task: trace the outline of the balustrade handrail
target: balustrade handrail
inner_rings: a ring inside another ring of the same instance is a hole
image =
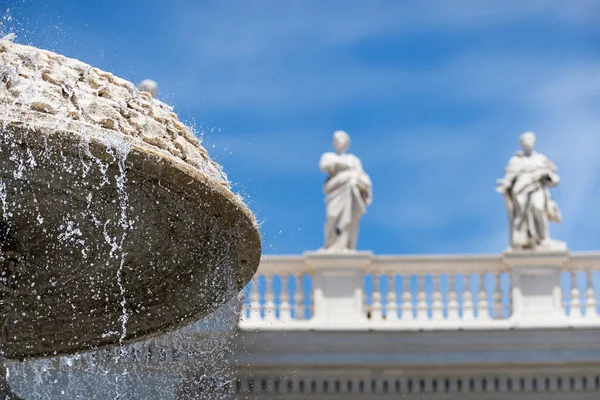
[[[391,274],[389,273],[416,274],[437,274],[461,272],[465,272],[500,271],[506,270],[507,266],[502,263],[502,257],[495,255],[457,255],[447,256],[437,255],[411,256],[375,256],[365,269],[365,273]]]
[[[600,269],[600,253],[596,252],[588,252],[586,253],[575,253],[571,254],[570,260],[561,268],[564,270],[572,271],[574,270],[589,271],[596,270]]]
[[[306,262],[302,255],[285,255],[283,256],[263,256],[255,276],[262,275],[272,276],[273,275],[280,275],[284,276],[298,274],[309,273],[311,268]]]
[[[376,255],[365,252],[335,254],[316,252],[287,256],[264,256],[249,291],[249,299],[240,323],[240,328],[293,329],[485,329],[600,326],[598,311],[600,288],[600,253],[540,252],[517,251],[490,255]]]
[[[393,272],[412,273],[478,272],[484,270],[506,270],[510,268],[502,263],[502,257],[498,255],[376,255],[371,255],[362,270],[367,273],[389,273]],[[289,255],[284,256],[263,256],[256,275],[285,275],[303,273],[310,273],[314,267],[308,263],[305,257],[301,255]],[[600,254],[597,259],[600,260]]]
[[[482,272],[486,270],[493,271],[510,271],[511,266],[503,262],[503,255],[371,255],[364,268],[365,273],[391,273],[396,272],[400,273],[423,274],[432,273],[436,274],[458,272]],[[313,269],[303,255],[266,255],[262,259],[256,275],[284,275],[304,273],[310,273]],[[565,270],[585,270],[600,269],[600,253],[596,252],[572,253],[566,263],[561,267]],[[535,253],[531,253],[531,257],[535,257]]]

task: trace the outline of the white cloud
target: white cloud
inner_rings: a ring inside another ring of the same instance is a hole
[[[596,24],[600,6],[596,0],[573,0],[566,5],[563,1],[553,0],[507,0],[500,2],[472,0],[440,0],[428,2],[373,1],[369,3],[359,0],[335,0],[324,2],[319,0],[251,1],[238,0],[229,2],[195,3],[180,7],[171,7],[171,18],[178,20],[171,34],[184,46],[195,46],[197,55],[201,60],[207,57],[246,59],[268,55],[282,57],[300,47],[306,46],[331,47],[354,42],[367,36],[392,30],[401,32],[464,31],[492,28],[509,23],[526,22],[532,18],[546,19],[551,23],[566,23],[598,29]],[[189,35],[190,31],[199,34],[194,36]]]
[[[547,20],[549,24],[569,24],[598,31],[596,24],[600,3],[590,0],[574,0],[566,7],[564,2],[545,0],[486,2],[475,0],[447,0],[428,2],[379,1],[368,3],[356,0],[346,1],[290,1],[285,2],[265,1],[246,1],[199,3],[170,9],[172,23],[168,35],[187,64],[176,76],[160,77],[167,87],[178,86],[178,102],[197,101],[198,93],[203,93],[211,107],[250,107],[263,110],[274,109],[285,112],[293,108],[316,109],[327,104],[342,104],[348,100],[381,94],[384,87],[390,94],[418,90],[417,83],[421,83],[419,71],[370,66],[345,51],[346,47],[383,34],[402,34],[408,42],[413,35],[447,32],[472,32],[476,36],[481,29],[490,30],[532,20]]]

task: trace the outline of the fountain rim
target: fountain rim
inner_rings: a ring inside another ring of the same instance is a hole
[[[189,164],[182,159],[164,150],[149,144],[140,138],[115,131],[88,122],[77,120],[60,120],[53,115],[33,110],[18,110],[17,115],[8,108],[4,121],[0,121],[0,128],[5,129],[17,128],[25,129],[47,135],[58,135],[62,133],[80,137],[84,141],[90,142],[95,141],[106,146],[119,142],[129,142],[131,149],[141,150],[162,159],[168,159],[171,164],[182,172],[204,183],[214,185],[213,189],[240,209],[252,224],[258,228],[255,216],[241,199],[230,190],[226,181],[219,181],[205,172]]]
[[[82,143],[96,144],[114,147],[115,144],[126,142],[131,146],[130,151],[145,153],[158,159],[187,176],[208,189],[215,191],[219,197],[231,204],[239,213],[236,217],[246,219],[243,224],[246,228],[236,241],[242,244],[240,252],[244,254],[249,261],[243,268],[239,264],[235,267],[238,275],[237,289],[241,290],[252,278],[259,266],[261,255],[261,241],[259,229],[255,217],[243,201],[230,190],[225,181],[220,181],[169,152],[148,144],[138,137],[129,136],[118,131],[114,131],[84,121],[74,120],[61,120],[50,114],[32,110],[16,110],[9,107],[0,124],[1,130],[24,130],[42,135],[65,135],[72,140],[78,140]],[[130,344],[151,339],[177,330],[203,318],[213,313],[220,307],[227,303],[227,298],[224,302],[210,308],[210,312],[198,319],[199,312],[193,313],[186,317],[163,325],[159,328],[149,332],[139,331],[134,335],[123,340],[122,344]],[[13,356],[9,353],[4,354],[5,359],[18,360],[28,360],[60,356],[65,356],[99,350],[104,348],[118,346],[116,342],[111,342],[92,346],[71,352],[67,351],[52,351],[31,355],[17,355]],[[66,154],[75,155],[80,148],[76,147],[70,152],[66,150]],[[254,249],[250,248],[250,244],[257,244]]]

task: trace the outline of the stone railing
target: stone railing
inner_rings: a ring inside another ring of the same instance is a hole
[[[600,253],[573,254],[568,252],[512,252],[499,255],[437,256],[376,256],[369,253],[358,252],[345,254],[307,253],[301,256],[270,256],[264,258],[255,277],[247,289],[246,300],[239,325],[241,329],[291,330],[422,330],[491,329],[600,326],[597,295],[600,291]]]

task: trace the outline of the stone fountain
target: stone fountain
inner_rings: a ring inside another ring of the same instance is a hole
[[[0,39],[0,339],[5,359],[24,359],[75,353],[104,346],[117,346],[178,328],[209,314],[240,291],[252,277],[260,260],[260,238],[255,218],[241,200],[230,191],[226,177],[189,130],[166,105],[122,79],[78,61],[50,52]],[[3,384],[4,395],[10,399],[8,384]]]

